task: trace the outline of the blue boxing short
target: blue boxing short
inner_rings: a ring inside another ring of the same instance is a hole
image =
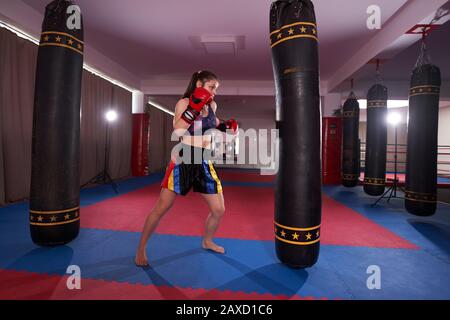
[[[205,194],[217,194],[222,192],[222,186],[214,165],[212,161],[203,156],[205,148],[190,147],[191,157],[190,155],[191,161],[177,161],[171,160],[166,169],[166,173],[160,187],[171,190],[180,195],[186,195],[193,186],[193,191]],[[180,152],[181,158],[183,155],[183,148]],[[196,153],[197,157],[193,158]],[[202,155],[198,157],[199,154]]]

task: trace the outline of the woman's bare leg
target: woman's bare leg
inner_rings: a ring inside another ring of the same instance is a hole
[[[216,194],[202,194],[208,205],[210,210],[210,212],[207,218],[205,226],[205,232],[204,237],[202,242],[202,246],[204,249],[208,249],[218,253],[224,253],[225,251],[223,247],[219,246],[213,242],[213,237],[219,225],[225,211],[225,209],[223,193]]]
[[[148,266],[148,260],[146,254],[146,250],[147,242],[150,237],[156,228],[160,220],[173,204],[176,197],[176,193],[172,191],[162,187],[159,198],[157,202],[147,217],[143,230],[137,251],[135,261],[136,265],[141,266]]]

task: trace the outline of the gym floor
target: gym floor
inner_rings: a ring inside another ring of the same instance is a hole
[[[219,173],[224,187],[226,212],[216,238],[217,242],[227,248],[224,256],[200,249],[203,225],[208,212],[207,207],[198,194],[190,193],[185,197],[178,197],[170,212],[165,216],[148,245],[149,268],[139,268],[134,265],[134,254],[145,218],[158,196],[162,174],[119,181],[119,194],[115,194],[110,186],[104,185],[81,190],[81,228],[79,236],[67,245],[53,248],[36,246],[31,241],[28,226],[28,203],[24,202],[0,208],[0,299],[298,299],[450,299],[450,206],[439,202],[436,214],[430,217],[418,217],[408,214],[404,209],[402,200],[382,201],[377,207],[370,207],[376,198],[365,195],[360,186],[350,189],[339,186],[323,186],[322,230],[320,255],[317,264],[307,269],[292,269],[280,263],[275,254],[273,236],[274,193],[272,176],[260,176],[256,171],[220,169]],[[70,264],[81,268],[81,290],[68,290],[66,284],[69,274],[65,272]],[[380,288],[369,290],[367,284],[372,266],[378,267],[380,272]]]

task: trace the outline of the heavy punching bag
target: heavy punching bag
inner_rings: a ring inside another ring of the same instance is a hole
[[[385,189],[386,161],[387,133],[387,106],[388,92],[386,87],[378,83],[372,86],[369,90],[367,96],[367,119],[366,142],[365,162],[364,191],[368,194],[374,196],[382,195]]]
[[[342,114],[343,118],[343,147],[342,170],[342,185],[346,187],[355,187],[358,183],[360,172],[360,166],[359,162],[360,156],[359,129],[359,104],[353,92],[352,91],[343,106],[343,110]]]
[[[433,215],[436,209],[437,187],[437,148],[438,132],[439,98],[441,82],[440,69],[436,66],[429,64],[427,60],[423,62],[423,54],[419,59],[418,63],[412,73],[409,97],[409,115],[407,141],[406,186],[405,187],[405,207],[409,213],[421,216],[426,216]],[[424,50],[424,44],[423,42],[422,54]]]
[[[314,8],[311,0],[291,0],[272,2],[270,13],[270,38],[276,90],[276,106],[277,126],[279,130],[279,168],[276,180],[275,203],[275,220],[274,224],[276,253],[280,261],[292,267],[310,267],[318,260],[320,242],[321,206],[321,142],[318,55],[318,42]]]
[[[149,144],[149,134],[150,132],[149,127],[150,119],[148,113],[141,113],[137,114],[132,114],[132,155],[131,159],[132,175],[135,177],[141,176],[145,176],[149,174],[148,158]]]
[[[30,197],[30,212],[29,219],[32,240],[38,245],[56,245],[68,243],[78,235],[80,225],[79,206],[79,193],[80,187],[79,162],[80,110],[81,86],[84,47],[81,15],[71,1],[57,0],[47,5],[43,23],[37,61],[33,123],[32,150],[32,171]]]
[[[341,157],[342,147],[342,117],[323,117],[322,120],[322,179],[323,185],[341,184],[341,163],[342,155]]]

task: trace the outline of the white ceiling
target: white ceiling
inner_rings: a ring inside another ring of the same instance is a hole
[[[81,8],[84,18],[86,42],[118,63],[142,79],[184,79],[196,69],[210,69],[216,72],[221,79],[236,80],[273,80],[270,50],[268,43],[269,26],[268,21],[271,0],[229,0],[225,1],[207,0],[192,0],[186,1],[172,0],[78,0],[76,2]],[[334,73],[342,63],[375,34],[377,30],[370,30],[366,27],[367,11],[368,5],[380,5],[383,24],[408,0],[314,0],[318,23],[320,43],[320,66],[322,79],[326,79]],[[193,46],[191,38],[206,35],[224,35],[222,34],[245,37],[245,48],[238,51],[237,55],[207,55]],[[49,0],[22,0],[42,13]]]
[[[85,59],[94,67],[116,79],[147,94],[179,95],[184,89],[191,74],[196,70],[209,69],[215,72],[223,82],[219,93],[226,95],[258,95],[273,96],[274,90],[270,48],[268,38],[269,28],[268,17],[272,0],[188,0],[74,0],[81,8],[84,20],[86,51]],[[354,77],[363,97],[373,78],[374,65],[366,65],[369,60],[384,53],[401,39],[409,28],[428,19],[444,3],[450,4],[448,0],[313,0],[318,23],[321,87],[323,93],[334,92],[347,95],[350,79]],[[419,36],[408,36],[408,43],[400,45],[398,50],[382,67],[383,80],[391,83],[390,88],[397,100],[406,98],[410,72],[417,56]],[[0,13],[10,17],[19,26],[25,26],[38,36],[45,6],[52,0],[0,0]],[[432,59],[441,69],[444,81],[442,93],[450,99],[450,24],[448,23],[431,33],[429,41]],[[236,54],[206,54],[196,42],[200,37],[227,35],[240,37],[240,47]],[[366,25],[367,9],[370,5],[377,5],[381,8],[382,30],[369,30]]]
[[[440,67],[443,81],[450,81],[450,22],[440,26],[428,36],[426,41],[431,63]],[[403,81],[409,77],[417,61],[420,52],[421,42],[419,41],[405,49],[393,58],[383,62],[380,69],[382,78],[391,81]],[[353,75],[355,82],[362,81],[373,81],[375,78],[375,64],[371,63],[364,66],[355,73]],[[344,90],[348,87],[348,83],[343,83],[336,91]]]

